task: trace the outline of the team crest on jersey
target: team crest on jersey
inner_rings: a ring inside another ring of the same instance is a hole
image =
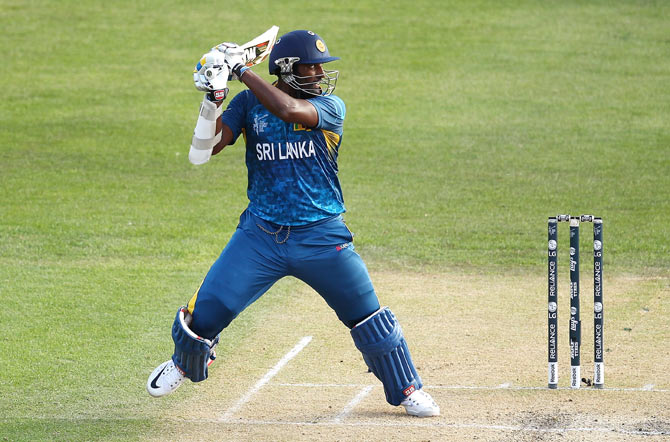
[[[264,131],[264,130],[268,125],[268,123],[264,120],[266,119],[268,115],[266,114],[264,115],[256,115],[254,118],[253,129],[256,133],[257,135]]]

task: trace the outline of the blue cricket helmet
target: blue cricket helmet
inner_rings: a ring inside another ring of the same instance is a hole
[[[277,64],[277,60],[289,58],[294,59],[291,65],[295,64],[321,64],[340,59],[337,57],[331,56],[325,43],[321,37],[312,31],[302,30],[296,30],[283,35],[277,40],[271,52],[269,60],[269,73],[273,75],[279,75],[281,71],[281,67]]]

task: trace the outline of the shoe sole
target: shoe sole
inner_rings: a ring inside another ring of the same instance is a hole
[[[407,414],[413,416],[421,418],[428,417],[432,417],[441,415],[439,411],[435,412],[433,411],[429,411],[431,412],[423,412],[425,413],[418,412],[420,413],[407,412]]]

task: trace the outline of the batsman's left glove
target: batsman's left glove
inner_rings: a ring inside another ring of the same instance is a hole
[[[194,82],[196,89],[206,92],[207,98],[211,101],[217,102],[225,99],[228,93],[227,83],[230,77],[230,69],[225,60],[225,55],[219,51],[213,50],[203,55],[195,67],[193,73]]]

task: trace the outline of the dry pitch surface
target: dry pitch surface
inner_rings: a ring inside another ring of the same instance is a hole
[[[567,274],[559,286],[560,390],[546,390],[546,278],[513,275],[481,276],[457,272],[441,274],[371,273],[382,303],[391,307],[399,319],[425,386],[441,407],[441,417],[422,419],[406,416],[402,407],[390,407],[385,401],[381,385],[367,370],[347,331],[319,297],[302,283],[287,281],[293,295],[281,296],[279,308],[244,312],[264,316],[246,340],[237,344],[237,351],[220,356],[206,382],[182,386],[196,395],[186,394],[172,415],[179,417],[165,423],[165,434],[184,434],[183,427],[203,429],[190,434],[190,440],[620,440],[645,440],[670,439],[670,343],[668,330],[670,279],[665,277],[606,276],[604,281],[606,389],[601,391],[584,386],[578,391],[568,389]],[[592,287],[585,272],[582,276],[582,377],[592,377]]]

